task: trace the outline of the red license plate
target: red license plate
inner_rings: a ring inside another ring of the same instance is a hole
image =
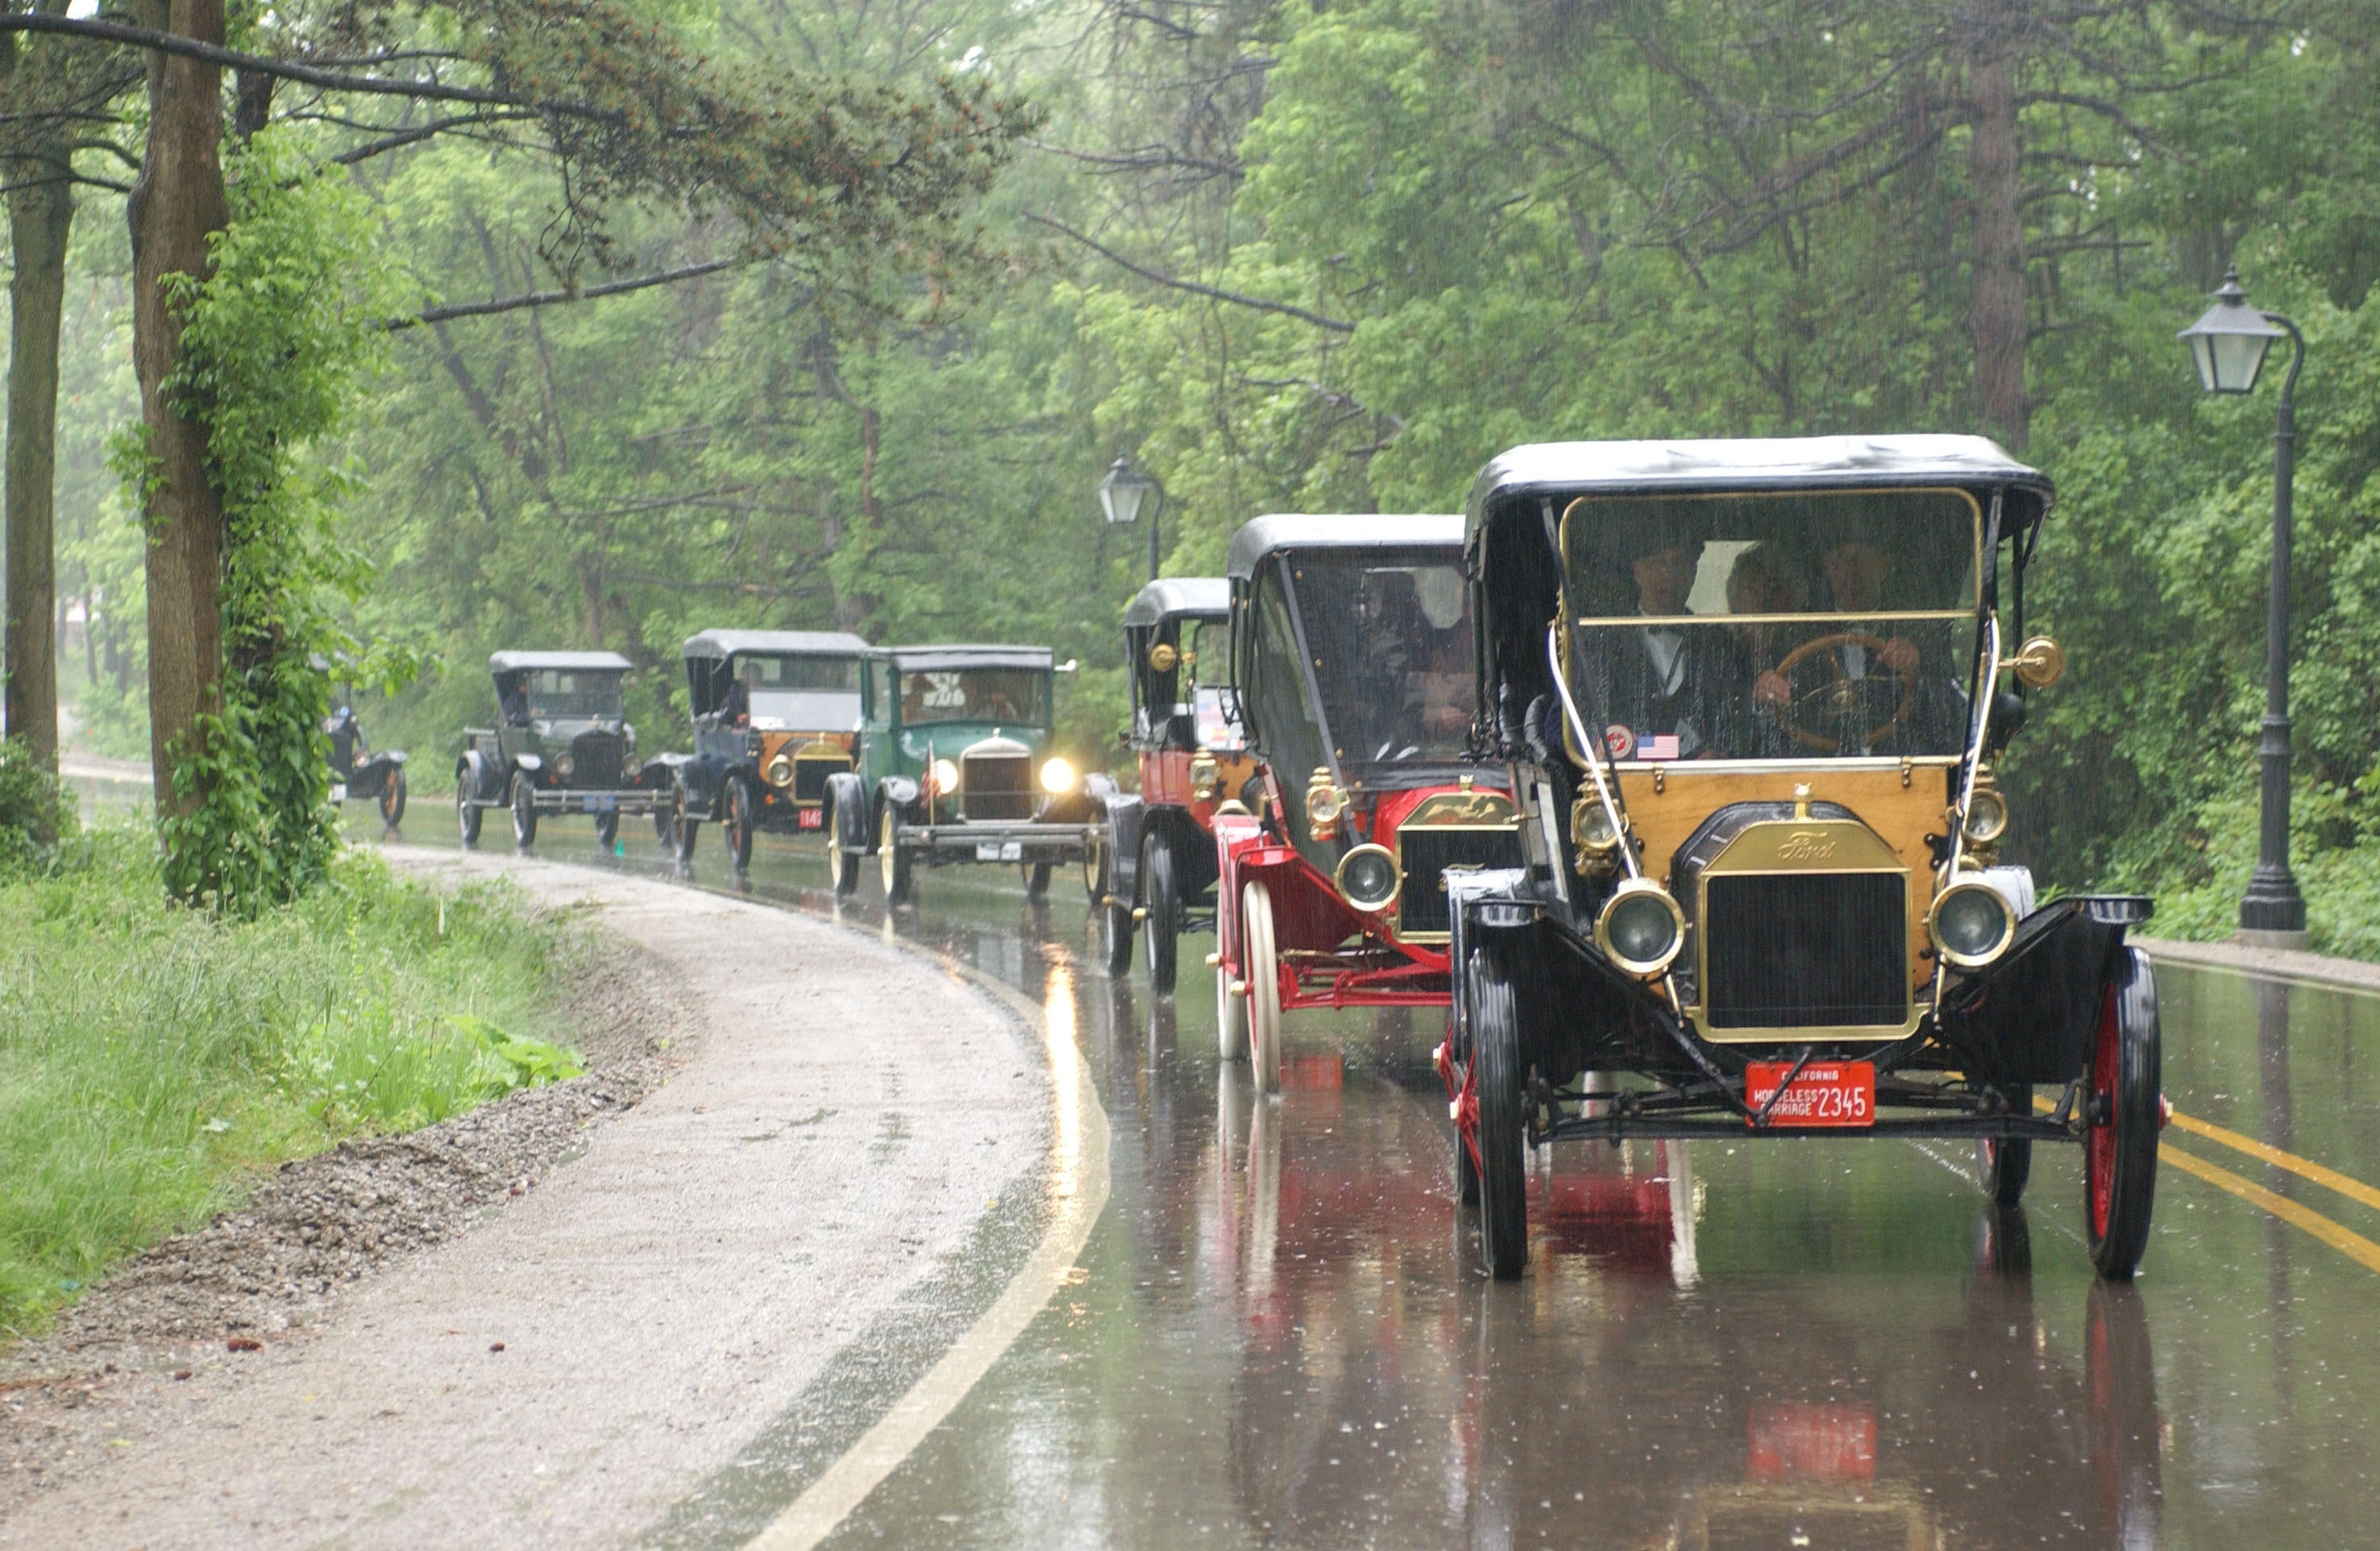
[[[1876,1120],[1874,1064],[1864,1062],[1811,1063],[1803,1068],[1768,1112],[1768,1125],[1781,1128],[1866,1128]],[[1746,1102],[1757,1113],[1793,1069],[1789,1062],[1757,1062],[1747,1065]]]
[[[808,808],[797,811],[797,829],[813,831],[822,828],[823,810],[819,808]]]

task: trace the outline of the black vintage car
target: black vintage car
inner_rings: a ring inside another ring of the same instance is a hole
[[[1465,556],[1480,627],[1478,742],[1504,767],[1522,808],[1523,867],[1449,875],[1455,1016],[1438,1059],[1454,1115],[1459,1193],[1478,1203],[1484,1259],[1497,1276],[1519,1276],[1527,1258],[1525,1149],[1567,1139],[1889,1136],[1972,1140],[1992,1201],[2016,1205],[2038,1141],[2081,1143],[2085,1236],[2101,1276],[2129,1279],[2146,1245],[2161,1124],[2160,1035],[2151,964],[2125,936],[2152,909],[2141,897],[2075,895],[2038,903],[2029,872],[1997,858],[2010,818],[1991,762],[2024,719],[2025,694],[2058,678],[2064,656],[2047,638],[2024,639],[2024,580],[2053,497],[2049,481],[1982,437],[1910,436],[1525,446],[1489,463],[1469,499]]]
[[[856,635],[833,632],[713,629],[687,638],[684,645],[695,747],[691,755],[663,754],[654,763],[672,773],[672,811],[661,826],[681,861],[691,861],[699,823],[719,823],[737,870],[748,866],[755,831],[822,834],[827,830],[829,778],[852,769],[862,713],[861,666],[870,648]]]
[[[639,764],[635,730],[625,720],[623,690],[630,662],[609,652],[498,652],[489,661],[500,714],[495,727],[466,728],[455,775],[460,836],[467,846],[476,846],[486,809],[509,807],[517,846],[532,845],[542,813],[586,813],[593,816],[598,840],[607,848],[613,844],[622,815],[662,812],[671,800],[670,788]]]
[[[352,800],[372,801],[378,806],[385,826],[393,832],[400,823],[407,804],[406,753],[401,751],[370,751],[360,722],[350,704],[343,701],[324,722],[324,731],[330,741],[331,800],[340,803]]]

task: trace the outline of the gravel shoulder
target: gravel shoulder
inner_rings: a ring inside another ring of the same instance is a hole
[[[393,865],[453,881],[505,870],[545,907],[588,911],[605,947],[573,975],[573,1008],[590,1073],[407,1136],[357,1142],[283,1169],[239,1211],[141,1255],[0,1367],[0,1546],[594,1545],[629,1542],[720,1471],[874,1325],[936,1291],[974,1252],[986,1208],[1029,1188],[1046,1162],[1050,1093],[1044,1056],[1016,1016],[927,959],[827,923],[649,880],[516,859],[392,849]]]

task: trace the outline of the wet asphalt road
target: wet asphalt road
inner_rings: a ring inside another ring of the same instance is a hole
[[[1219,1062],[1204,938],[1185,942],[1182,994],[1167,1000],[1099,971],[1079,880],[1061,872],[1046,906],[1028,903],[1014,868],[929,872],[890,929],[957,956],[1034,997],[1075,1032],[1112,1121],[1112,1197],[1069,1288],[829,1542],[836,1546],[1539,1545],[1719,1547],[2307,1546],[2377,1544],[2374,1405],[2379,1399],[2380,998],[2163,966],[2167,1090],[2184,1118],[2167,1133],[2154,1240],[2134,1288],[2096,1285],[2080,1239],[2080,1154],[2042,1148],[2026,1211],[1995,1220],[1959,1146],[1866,1141],[1564,1147],[1534,1161],[1532,1269],[1516,1286],[1488,1283],[1450,1191],[1451,1130],[1427,1059],[1436,1015],[1291,1016],[1283,1097],[1255,1100],[1245,1066]],[[762,836],[748,885],[759,896],[833,912],[815,846]],[[549,860],[599,860],[580,824],[556,824],[539,848]],[[873,868],[843,919],[885,929]],[[624,867],[665,871],[648,831],[628,831]],[[710,830],[693,881],[733,885]]]

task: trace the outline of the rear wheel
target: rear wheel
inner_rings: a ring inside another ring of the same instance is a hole
[[[880,871],[886,901],[890,907],[910,904],[914,897],[914,855],[900,846],[899,841],[904,825],[898,809],[888,803],[883,813],[880,834]]]
[[[511,797],[512,820],[516,848],[526,850],[535,843],[539,817],[534,802],[534,789],[527,774],[521,773],[514,776]]]
[[[1038,901],[1047,898],[1053,864],[1044,861],[1026,863],[1023,869],[1026,893],[1028,899]]]
[[[1475,1099],[1480,1246],[1486,1269],[1498,1280],[1517,1279],[1526,1264],[1526,1202],[1524,1166],[1524,1108],[1516,1003],[1510,983],[1495,958],[1484,950],[1474,952],[1466,968],[1464,987],[1473,1050],[1469,1077]]]
[[[466,849],[476,849],[482,826],[483,811],[471,801],[472,778],[468,768],[459,768],[456,774],[455,797],[458,824],[461,841]]]
[[[751,788],[742,777],[730,776],[724,793],[724,822],[723,841],[728,846],[733,866],[738,873],[748,870],[756,820]]]
[[[1143,844],[1141,873],[1146,954],[1153,993],[1170,995],[1175,989],[1178,973],[1178,946],[1181,906],[1172,850],[1160,836],[1151,835]]]
[[[382,787],[379,803],[385,828],[395,830],[401,822],[406,807],[407,794],[403,766],[396,766],[390,769]]]
[[[1130,899],[1114,898],[1110,849],[1103,844],[1094,847],[1087,860],[1087,868],[1097,864],[1097,874],[1087,880],[1093,915],[1099,925],[1103,965],[1110,978],[1120,981],[1128,976],[1131,969],[1135,927]]]
[[[2091,1256],[2101,1276],[2114,1282],[2131,1281],[2145,1251],[2153,1207],[2161,1103],[2161,1036],[2152,972],[2144,954],[2129,948],[2128,958],[2104,1004],[2093,1065],[2085,1140],[2085,1228]]]
[[[1996,1208],[2004,1211],[2019,1206],[2028,1181],[2032,1164],[2033,1142],[2028,1138],[1982,1138],[1976,1143],[1979,1176],[1988,1198]],[[2019,1084],[2007,1090],[2010,1113],[2028,1116],[2033,1109],[2031,1086]]]
[[[1280,1093],[1281,1073],[1280,987],[1272,908],[1269,886],[1259,880],[1246,885],[1243,898],[1242,926],[1249,1042],[1257,1085],[1265,1093]]]
[[[615,843],[621,821],[619,813],[615,811],[596,813],[594,821],[595,834],[600,847],[606,851],[612,850]]]

